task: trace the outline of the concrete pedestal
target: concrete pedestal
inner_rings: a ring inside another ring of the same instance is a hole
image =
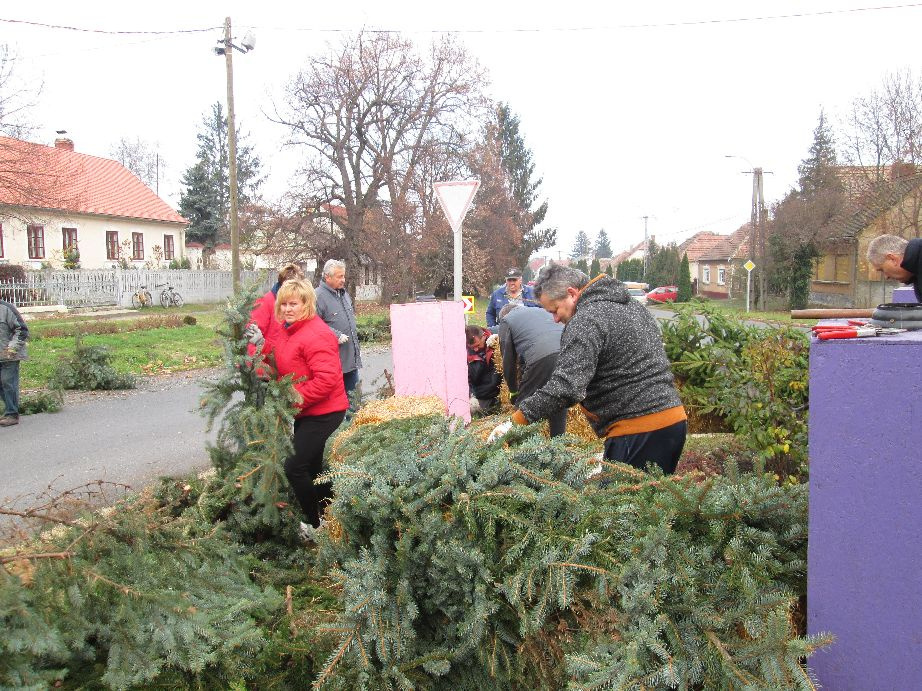
[[[395,395],[436,395],[445,402],[448,414],[470,421],[470,408],[468,392],[464,311],[461,302],[424,302],[391,305],[392,358],[394,367]]]
[[[810,481],[808,578],[808,632],[832,632],[838,640],[809,659],[823,688],[839,691],[885,691],[922,689],[922,391],[922,331],[891,336],[812,342],[810,357]]]

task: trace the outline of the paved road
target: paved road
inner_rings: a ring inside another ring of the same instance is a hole
[[[22,416],[19,425],[0,430],[0,505],[23,507],[33,505],[36,495],[50,487],[57,492],[98,480],[121,483],[140,488],[161,476],[185,474],[208,466],[209,460],[205,445],[215,434],[206,434],[204,418],[198,412],[202,378],[210,371],[151,378],[136,390],[93,394],[66,405],[59,413]],[[366,394],[375,391],[386,382],[381,375],[384,369],[393,371],[389,347],[370,347],[363,350],[362,384]]]

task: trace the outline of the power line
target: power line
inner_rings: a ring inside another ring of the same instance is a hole
[[[0,18],[0,22],[15,24],[19,24],[44,28],[55,29],[87,33],[92,33],[116,35],[160,35],[181,34],[202,33],[221,29],[224,27],[219,26],[196,29],[183,29],[163,31],[137,30],[108,30],[43,23],[34,21]]]
[[[572,32],[583,32],[687,27],[771,21],[907,9],[922,8],[922,2],[893,5],[886,5],[852,8],[844,8],[772,15],[702,19],[631,24],[627,23],[601,26],[484,28],[466,29],[376,29],[364,27],[360,30],[370,33],[446,33],[469,34]],[[34,21],[0,18],[0,22],[76,32],[119,35],[167,35],[201,33],[220,30],[221,26],[190,29],[180,29],[160,31],[140,30],[110,30],[53,24]],[[288,27],[248,27],[264,30],[277,30],[324,33],[341,33],[356,32],[357,28],[320,28],[316,27],[298,28]]]

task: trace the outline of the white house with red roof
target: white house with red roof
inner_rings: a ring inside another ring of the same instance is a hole
[[[0,178],[0,262],[18,264],[35,269],[47,265],[61,269],[67,249],[78,248],[81,269],[110,268],[120,263],[139,268],[165,266],[184,257],[185,233],[188,222],[124,166],[116,161],[75,152],[72,140],[60,137],[52,147],[0,136]]]

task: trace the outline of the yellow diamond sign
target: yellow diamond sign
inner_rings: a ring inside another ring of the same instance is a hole
[[[746,260],[748,261],[743,265],[745,269],[749,272],[750,272],[755,268],[755,264],[750,260]]]

